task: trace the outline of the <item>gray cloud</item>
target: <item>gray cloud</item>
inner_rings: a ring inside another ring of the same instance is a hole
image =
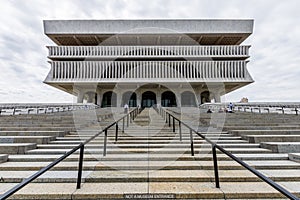
[[[248,65],[249,70],[256,82],[229,94],[224,97],[226,100],[237,101],[246,96],[252,101],[299,101],[300,71],[300,28],[298,24],[300,1],[296,0],[281,1],[277,0],[250,0],[246,1],[236,0],[166,0],[162,1],[158,0],[147,1],[139,0],[114,0],[110,1],[84,0],[55,0],[51,1],[31,0],[0,0],[1,5],[0,10],[0,71],[1,75],[0,84],[0,102],[73,102],[72,96],[42,83],[50,68],[47,62],[47,50],[44,46],[54,44],[43,34],[42,20],[47,19],[104,19],[181,18],[243,18],[255,20],[255,27],[253,35],[244,43],[252,45],[251,52],[251,61]]]

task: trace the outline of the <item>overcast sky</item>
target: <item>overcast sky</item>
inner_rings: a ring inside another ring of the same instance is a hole
[[[50,19],[151,19],[155,18],[168,19],[186,19],[190,18],[199,19],[255,19],[254,32],[243,44],[251,44],[250,61],[248,68],[255,82],[245,87],[226,95],[226,101],[238,101],[243,97],[247,97],[251,101],[300,101],[300,27],[299,23],[300,15],[300,0],[225,0],[115,0],[13,0],[0,0],[0,103],[19,102],[73,102],[74,98],[70,95],[42,83],[49,71],[51,65],[47,63],[47,50],[45,46],[54,44],[43,34],[43,20]]]

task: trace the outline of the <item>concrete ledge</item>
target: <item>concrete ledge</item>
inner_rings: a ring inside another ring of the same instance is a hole
[[[53,140],[55,140],[55,137],[53,136],[0,136],[0,146],[3,143],[33,143],[42,144],[46,144]]]
[[[296,129],[290,130],[291,129],[286,129],[284,130],[233,130],[229,131],[229,133],[237,136],[254,135],[299,135],[300,137],[300,130],[294,130]]]
[[[272,150],[272,152],[281,153],[295,153],[300,152],[300,142],[263,142],[262,144],[261,142],[261,147],[264,148]]]
[[[24,154],[29,150],[37,149],[36,148],[36,144],[34,143],[18,143],[14,144],[0,144],[0,153],[9,154]]]
[[[6,154],[0,154],[0,163],[6,162],[8,159],[8,155]]]
[[[66,135],[68,133],[64,131],[0,131],[0,136],[51,136],[62,137]]]
[[[249,130],[267,130],[298,130],[300,127],[296,125],[286,126],[256,126],[248,125],[250,126],[235,125],[237,126],[231,125],[225,125],[227,126],[223,126],[223,130],[226,131],[230,131]]]
[[[166,20],[44,20],[44,30],[46,35],[57,34],[99,34],[103,35],[108,34],[120,34],[125,32],[123,31],[127,31],[127,34],[164,34],[168,33],[169,34],[173,33],[180,34],[205,34],[209,33],[220,34],[224,33],[237,34],[242,33],[248,35],[252,34],[253,28],[253,20],[207,20],[189,19],[179,20],[168,19]]]
[[[270,142],[300,142],[300,135],[245,135],[247,136],[242,136],[243,139],[247,140],[251,143],[255,143]]]
[[[74,127],[53,127],[55,126],[47,127],[34,127],[36,126],[28,127],[15,127],[11,126],[13,127],[5,126],[6,127],[2,126],[4,127],[0,127],[0,131],[66,131],[66,132],[70,131],[74,131],[78,130]]]
[[[300,153],[289,153],[288,155],[290,160],[297,162],[300,162]]]

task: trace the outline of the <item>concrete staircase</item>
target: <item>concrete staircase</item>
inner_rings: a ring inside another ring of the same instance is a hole
[[[15,194],[11,199],[129,199],[166,199],[170,198],[187,199],[271,199],[284,197],[272,188],[223,154],[218,152],[220,181],[221,189],[215,188],[211,147],[198,137],[194,137],[195,157],[191,156],[189,130],[182,128],[182,141],[179,140],[178,126],[175,133],[153,109],[144,109],[123,133],[119,129],[119,138],[115,143],[115,127],[109,130],[108,135],[107,156],[103,158],[103,135],[86,145],[83,168],[83,181],[81,189],[76,190],[76,183],[79,153],[75,153],[36,180]],[[71,120],[58,120],[51,124],[62,128],[46,132],[51,126],[48,119],[39,118],[39,123],[33,123],[36,119],[30,119],[32,126],[26,125],[30,122],[15,123],[15,118],[6,117],[5,122],[1,123],[6,129],[1,129],[0,133],[1,137],[5,136],[15,140],[14,136],[32,137],[36,135],[51,137],[47,142],[34,142],[36,148],[28,149],[22,153],[3,153],[0,148],[0,193],[4,192],[35,172],[53,161],[72,148],[99,131],[99,124],[103,127],[122,115],[121,111],[112,118],[106,118],[98,124],[92,123],[77,130],[74,123],[70,126]],[[300,163],[289,160],[289,153],[276,153],[270,149],[262,148],[260,143],[250,143],[242,132],[233,128],[222,131],[211,131],[205,133],[208,137],[219,144],[232,153],[299,196],[300,188]],[[269,127],[296,127],[298,122],[294,119],[281,121],[278,116],[274,116],[273,120],[263,121],[264,116],[258,115],[257,120],[243,113],[236,113],[226,116],[225,125],[232,127],[244,125],[251,127],[248,122],[255,124],[260,124],[261,132]],[[181,118],[189,122],[199,122],[199,118],[193,118],[193,112],[198,113],[197,109],[191,109],[188,116],[182,114]],[[200,125],[204,127],[210,122],[211,115],[201,114]],[[64,118],[71,119],[73,114],[67,114]],[[103,114],[105,110],[101,110],[96,115]],[[64,127],[68,127],[68,132],[64,131]],[[38,127],[43,128],[40,132]],[[245,130],[251,132],[250,128]],[[17,145],[23,143],[12,143]],[[27,128],[22,130],[22,126]],[[293,154],[295,158],[298,154]],[[277,129],[269,128],[278,131]]]

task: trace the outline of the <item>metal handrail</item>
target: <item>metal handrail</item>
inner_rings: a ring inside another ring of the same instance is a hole
[[[77,184],[75,188],[80,189],[81,184],[82,170],[83,162],[84,146],[88,143],[93,140],[104,132],[104,141],[103,152],[103,156],[106,156],[107,134],[108,129],[116,125],[116,137],[117,139],[118,129],[118,124],[122,119],[123,121],[123,127],[122,131],[124,132],[124,126],[125,118],[127,118],[127,127],[129,124],[129,118],[133,119],[137,116],[139,108],[134,108],[134,109],[127,113],[127,114],[116,121],[112,123],[96,134],[67,152],[62,156],[51,163],[37,172],[31,176],[27,178],[17,185],[12,188],[8,191],[1,195],[0,196],[0,200],[2,200],[6,199],[21,189],[25,186],[30,183],[43,174],[48,171],[53,167],[71,155],[79,149],[80,149],[79,160],[78,169]]]
[[[182,133],[181,129],[182,125],[183,125],[190,130],[191,155],[194,156],[193,132],[212,145],[213,160],[215,180],[216,188],[220,188],[218,168],[218,163],[216,149],[217,149],[228,156],[229,157],[251,172],[259,178],[271,186],[282,194],[290,199],[294,200],[298,200],[300,199],[281,186],[273,181],[273,180],[264,175],[257,170],[246,163],[229,152],[214,142],[207,138],[189,125],[187,123],[183,122],[168,111],[163,109],[164,108],[160,108],[159,112],[166,121],[167,124],[168,122],[169,128],[171,125],[171,121],[173,121],[172,125],[172,129],[174,133],[175,131],[175,121],[178,120],[180,141],[182,140]],[[173,118],[172,120],[170,119]]]

